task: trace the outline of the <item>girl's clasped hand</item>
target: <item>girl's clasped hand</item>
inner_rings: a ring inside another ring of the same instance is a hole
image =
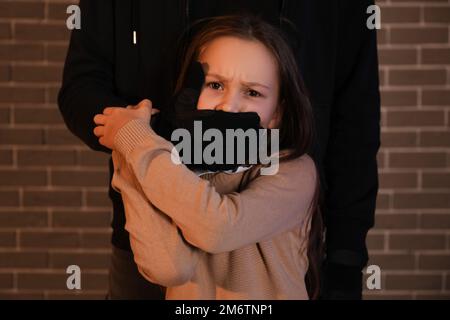
[[[93,119],[96,125],[93,131],[95,135],[99,138],[99,143],[104,146],[112,150],[114,146],[114,140],[117,132],[131,120],[140,119],[150,123],[151,116],[159,112],[159,110],[152,107],[152,101],[145,99],[134,106],[130,105],[125,108],[121,107],[107,107],[104,109],[102,114],[96,114]]]

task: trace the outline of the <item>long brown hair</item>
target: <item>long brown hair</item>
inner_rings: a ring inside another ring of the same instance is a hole
[[[280,143],[280,150],[288,149],[290,153],[280,158],[280,162],[297,158],[311,151],[315,138],[314,119],[311,105],[309,101],[307,91],[298,67],[297,62],[285,36],[279,29],[256,16],[248,15],[234,15],[210,18],[201,20],[190,28],[195,31],[194,36],[182,50],[181,64],[178,68],[178,77],[175,86],[175,93],[179,91],[183,86],[189,64],[198,58],[201,49],[212,40],[222,36],[232,36],[251,41],[259,41],[267,47],[276,59],[279,71],[280,87],[280,94],[279,99],[281,110],[281,119],[279,131]],[[315,191],[310,209],[311,214],[305,223],[311,223],[308,242],[307,253],[309,265],[305,281],[310,299],[318,299],[320,287],[320,271],[323,255],[323,224],[321,208],[321,195],[320,180],[318,175]]]

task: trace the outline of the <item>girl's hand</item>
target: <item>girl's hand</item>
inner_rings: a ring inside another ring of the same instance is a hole
[[[93,131],[96,136],[99,137],[99,143],[108,148],[113,150],[114,139],[118,131],[126,124],[130,121],[136,119],[143,119],[150,124],[151,115],[158,113],[159,109],[153,109],[151,101],[147,99],[143,99],[138,105],[134,106],[130,105],[125,108],[119,107],[108,107],[103,110],[103,114],[96,114],[93,119],[97,125]]]

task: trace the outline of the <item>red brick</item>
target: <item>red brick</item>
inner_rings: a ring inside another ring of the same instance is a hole
[[[49,3],[48,8],[48,13],[47,17],[50,19],[63,20],[65,21],[69,16],[69,14],[67,14],[67,7],[73,3]]]
[[[65,22],[57,23],[46,23],[42,22],[40,23],[16,23],[15,28],[14,36],[16,40],[49,41],[68,41],[70,34],[70,30],[67,29]]]
[[[413,70],[409,69],[401,70],[390,70],[389,75],[389,83],[393,85],[442,85],[446,84],[447,78],[446,74],[446,70],[442,68],[443,69],[429,69]]]
[[[88,290],[104,290],[106,291],[108,287],[108,274],[105,272],[100,272],[96,273],[92,272],[93,273],[86,273],[82,274],[82,280],[81,278],[82,283],[81,285],[83,289]]]
[[[413,299],[413,295],[411,291],[411,293],[404,292],[400,293],[396,293],[391,291],[381,290],[367,290],[363,292],[363,300],[409,300]]]
[[[418,101],[417,96],[417,92],[414,90],[381,90],[381,105],[384,107],[388,107],[392,106],[396,107],[401,106],[416,106]]]
[[[422,130],[419,135],[420,146],[429,147],[446,147],[450,146],[450,131],[428,131]]]
[[[379,176],[380,188],[387,188],[391,189],[404,188],[416,188],[418,184],[418,177],[417,173],[409,172],[387,172],[383,173],[380,173]]]
[[[64,272],[66,271],[58,271],[53,273],[35,272],[30,273],[20,272],[18,274],[18,288],[21,289],[48,290],[60,290],[68,293],[66,282],[69,275]],[[82,290],[106,290],[108,286],[108,274],[104,272],[93,273],[91,272],[88,273],[81,270],[81,286]]]
[[[440,290],[442,286],[442,275],[424,274],[388,274],[385,281],[386,285],[386,289],[393,290]]]
[[[430,23],[442,23],[446,24],[450,23],[450,6],[446,5],[448,6],[442,6],[424,7],[424,18],[425,22]]]
[[[97,152],[90,150],[84,151],[86,150],[80,150],[78,154],[79,164],[83,166],[95,166],[108,167],[109,159],[110,159],[110,155],[103,152]]]
[[[418,268],[422,270],[443,270],[445,271],[450,270],[450,254],[448,253],[434,253],[432,254],[424,253],[419,255],[419,263]]]
[[[3,300],[43,300],[45,297],[44,292],[41,292],[21,290],[20,292],[16,291],[8,290],[6,291],[0,291],[0,299]]]
[[[80,236],[78,232],[72,232],[50,231],[41,230],[39,231],[22,231],[20,234],[20,246],[23,248],[75,248],[79,247],[80,243]]]
[[[0,226],[8,228],[37,227],[44,227],[48,225],[47,212],[42,210],[40,211],[21,211],[15,210],[13,211],[0,211]]]
[[[388,43],[388,31],[385,29],[379,29],[376,31],[377,43],[380,44],[384,44]]]
[[[16,242],[16,232],[12,231],[0,231],[0,247],[5,247],[9,248],[10,247],[15,247],[17,243]]]
[[[389,239],[389,248],[396,250],[429,250],[444,249],[446,244],[445,243],[446,239],[444,233],[423,234],[407,233],[403,233],[401,234],[390,234]]]
[[[109,267],[110,259],[110,252],[102,253],[65,253],[59,252],[57,253],[50,253],[50,267],[57,268],[66,268],[70,265],[78,265],[82,270],[89,269],[106,269]]]
[[[10,66],[5,64],[6,65],[0,65],[0,82],[7,82],[11,80],[10,69],[11,69]]]
[[[0,169],[0,180],[3,186],[43,186],[47,184],[47,172],[44,170],[15,169]]]
[[[11,150],[3,149],[5,150],[0,150],[0,165],[12,165],[13,161],[13,159],[12,150]]]
[[[76,157],[75,151],[69,150],[55,150],[52,149],[48,150],[18,150],[18,164],[21,166],[44,166],[71,165],[75,165],[76,160],[75,155]]]
[[[377,154],[377,164],[379,169],[383,168],[385,167],[384,154],[385,156],[384,152],[380,151]]]
[[[60,88],[60,85],[58,84],[54,87],[51,86],[56,84],[54,83],[52,83],[47,87],[46,92],[46,102],[49,103],[53,104],[57,104],[57,99]]]
[[[415,259],[414,254],[405,254],[388,253],[384,254],[370,254],[369,265],[375,264],[379,266],[381,270],[409,270],[414,269]]]
[[[10,122],[10,112],[9,108],[0,108],[0,124],[9,124]]]
[[[445,290],[450,290],[450,274],[447,273],[445,283],[446,283]]]
[[[386,85],[385,76],[386,78],[387,71],[385,70],[381,67],[379,69],[379,86],[383,87],[384,86]]]
[[[60,45],[62,44],[49,44],[47,47],[46,52],[46,56],[47,60],[51,61],[62,62],[65,60],[67,52],[67,46],[66,44]]]
[[[48,295],[48,299],[51,300],[105,300],[106,298],[106,288],[101,288],[103,289],[99,291],[97,290],[90,291],[84,290],[70,290],[72,291],[66,290],[65,292],[61,292],[49,291]]]
[[[19,272],[17,275],[17,285],[20,290],[24,289],[45,290],[67,290],[66,282],[69,275],[64,272],[60,271],[53,271],[52,273],[46,272],[48,273],[36,272],[29,273]]]
[[[0,22],[0,39],[10,39],[11,37],[11,24],[8,22]]]
[[[418,142],[417,134],[414,132],[381,132],[381,145],[383,148],[392,147],[412,147],[417,146],[417,140]]]
[[[91,170],[87,171],[73,170],[51,170],[51,184],[54,186],[68,186],[91,187],[103,187],[109,185],[109,171],[103,170]]]
[[[428,293],[422,292],[424,293],[420,292],[415,295],[415,299],[418,300],[450,300],[450,294],[448,293],[436,292]]]
[[[376,201],[376,208],[381,209],[386,209],[390,207],[391,197],[392,196],[388,194],[378,193]]]
[[[90,206],[95,206],[108,207],[112,206],[112,203],[108,195],[108,192],[106,188],[105,189],[104,191],[94,191],[88,190],[86,194],[87,204],[85,205]],[[107,183],[105,187],[108,187],[109,183]]]
[[[424,89],[422,95],[422,105],[427,106],[446,106],[450,105],[450,90],[440,90],[428,89]]]
[[[402,214],[390,213],[386,214],[378,213],[375,216],[375,227],[378,229],[414,229],[418,227],[418,218],[416,214],[408,214],[400,213]]]
[[[111,247],[111,242],[110,244],[111,236],[111,230],[107,230],[109,231],[99,232],[88,232],[86,231],[82,232],[81,237],[81,246],[84,248],[108,249],[112,248]]]
[[[368,232],[370,233],[367,235],[366,241],[367,247],[371,250],[373,250],[384,249],[385,241],[385,236],[382,234],[376,234],[372,232]]]
[[[421,60],[422,64],[450,64],[450,48],[421,48]]]
[[[81,206],[82,202],[82,196],[81,191],[61,191],[57,190],[47,191],[41,191],[37,190],[33,191],[29,190],[24,190],[23,195],[23,201],[25,206],[34,206],[38,207],[47,206],[61,206],[59,207]]]
[[[60,112],[57,108],[53,107],[19,107],[21,108],[16,107],[14,110],[14,117],[15,123],[20,124],[62,124],[64,123]]]
[[[14,128],[0,128],[0,144],[5,145],[15,145],[19,144],[24,145],[39,145],[43,143],[43,134],[41,129],[36,129]]]
[[[390,35],[391,43],[398,44],[417,44],[440,43],[448,43],[448,27],[422,27],[418,26],[416,27],[392,27],[390,31]]]
[[[16,251],[8,251],[4,252],[0,252],[0,268],[15,268],[13,269],[22,268],[46,268],[48,265],[48,261],[47,252],[38,252]]]
[[[45,140],[46,144],[53,145],[65,145],[84,146],[85,144],[77,137],[66,128],[47,128],[44,130],[45,136]]]
[[[7,207],[11,206],[11,207],[20,205],[19,204],[19,192],[17,191],[12,191],[0,190],[0,207],[3,206]]]
[[[34,2],[23,2],[9,1],[7,2],[0,2],[0,18],[23,18],[40,19],[44,19],[44,3]]]
[[[442,168],[446,167],[446,154],[443,152],[396,152],[392,151],[389,155],[389,167],[394,168]]]
[[[381,21],[382,25],[389,23],[411,23],[420,21],[420,7],[414,6],[409,7],[399,6],[383,6],[381,9]]]
[[[0,44],[0,60],[9,61],[7,62],[16,61],[34,61],[43,60],[44,56],[44,46],[41,44],[16,43],[15,43],[9,43],[5,44]]]
[[[4,86],[0,87],[0,103],[4,102],[7,103],[41,103],[45,102],[45,88],[38,88],[20,87],[16,85],[15,87],[8,86]]]
[[[393,204],[394,208],[403,209],[418,209],[422,208],[424,209],[431,208],[435,209],[444,208],[450,208],[450,192],[425,192],[423,191],[419,193],[402,193],[398,192],[394,194],[393,199]]]
[[[39,66],[35,65],[31,66],[20,65],[12,66],[12,80],[20,82],[60,82],[62,77],[62,66]]]
[[[450,213],[425,213],[421,215],[420,222],[420,228],[423,229],[450,229]]]
[[[438,173],[430,173],[424,172],[422,176],[422,186],[425,188],[450,188],[450,173],[446,173],[442,172]]]
[[[13,280],[13,274],[7,273],[0,273],[0,288],[3,289],[9,288],[13,288],[14,281]]]
[[[83,228],[108,228],[112,217],[110,211],[89,211],[73,210],[69,211],[65,210],[66,211],[54,211],[52,217],[53,226],[56,227]]]

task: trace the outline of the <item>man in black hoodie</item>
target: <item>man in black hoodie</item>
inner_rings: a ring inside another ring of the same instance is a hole
[[[314,156],[319,165],[325,197],[324,215],[326,228],[326,258],[323,268],[324,281],[321,296],[325,299],[360,299],[362,291],[362,270],[367,264],[368,254],[365,242],[368,230],[373,226],[378,183],[376,155],[380,145],[380,104],[376,39],[376,30],[369,30],[366,23],[369,16],[366,12],[373,0],[348,1],[344,0],[242,0],[238,1],[216,0],[117,1],[111,0],[81,0],[81,29],[72,32],[64,70],[63,82],[58,98],[59,108],[70,131],[81,139],[93,150],[111,153],[109,149],[101,145],[93,132],[94,127],[93,116],[108,106],[123,106],[134,105],[145,98],[151,99],[155,107],[162,108],[170,98],[172,76],[176,70],[174,53],[183,32],[190,23],[201,18],[226,14],[247,13],[259,14],[270,22],[278,24],[289,35],[296,50],[300,68],[309,92],[315,115],[318,138],[317,150]],[[110,298],[163,299],[163,294],[159,287],[148,282],[140,275],[133,260],[128,234],[124,228],[125,218],[121,196],[109,185],[109,193],[114,211],[112,240],[113,252],[110,274]],[[112,178],[113,167],[110,159],[110,172]],[[292,21],[297,32],[286,20]]]

